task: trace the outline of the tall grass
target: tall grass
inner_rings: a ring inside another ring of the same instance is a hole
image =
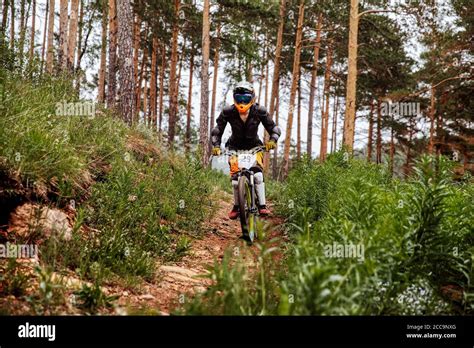
[[[326,163],[302,162],[291,173],[285,186],[275,188],[279,191],[278,211],[288,219],[287,225],[292,242],[284,264],[277,267],[276,285],[269,279],[268,284],[278,296],[270,297],[265,314],[317,315],[432,314],[472,313],[473,201],[473,187],[471,181],[456,182],[452,179],[449,162],[443,158],[425,157],[418,164],[413,176],[405,181],[391,179],[384,167],[345,158],[341,152],[329,157]],[[217,277],[216,291],[210,291],[207,298],[201,299],[201,305],[194,304],[193,310],[205,314],[209,304],[225,313],[227,307],[214,305],[221,296],[233,297],[235,303],[241,303],[240,314],[262,313],[262,305],[240,300],[242,293],[254,294],[261,280],[236,261],[236,270],[228,269],[226,275],[238,271],[239,277],[231,282]],[[338,246],[358,247],[359,253],[334,253]],[[451,295],[445,293],[448,288],[452,290]],[[232,307],[229,313],[236,313]]]
[[[0,202],[32,200],[51,207],[73,210],[74,219],[73,238],[68,242],[53,237],[40,246],[40,260],[42,265],[58,272],[68,269],[76,272],[77,276],[93,281],[97,284],[113,279],[153,280],[157,261],[175,260],[184,255],[190,243],[184,235],[201,236],[201,224],[208,217],[214,204],[213,197],[215,173],[202,167],[199,160],[191,155],[187,157],[166,151],[157,140],[156,135],[140,126],[130,128],[117,118],[98,105],[94,117],[76,115],[64,116],[56,113],[57,103],[79,101],[69,80],[58,78],[38,78],[26,80],[0,68],[0,179],[5,186],[0,195]],[[85,289],[83,295],[94,295],[98,291]]]

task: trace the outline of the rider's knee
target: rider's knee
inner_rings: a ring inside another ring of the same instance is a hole
[[[232,184],[234,188],[237,188],[238,186],[238,181],[236,180],[232,180]]]
[[[258,172],[254,174],[254,178],[255,184],[260,184],[264,182],[263,174],[262,172]]]

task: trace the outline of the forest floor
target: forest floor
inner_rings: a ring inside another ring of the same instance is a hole
[[[99,308],[97,314],[112,315],[169,315],[191,301],[195,294],[205,291],[212,283],[211,277],[206,277],[209,273],[209,268],[222,261],[225,251],[230,250],[235,255],[241,255],[244,262],[250,267],[255,267],[259,250],[256,244],[249,246],[241,238],[240,220],[229,220],[228,213],[232,207],[233,196],[219,189],[216,196],[220,198],[216,205],[217,209],[209,220],[205,221],[200,234],[196,237],[190,237],[191,243],[184,256],[177,261],[164,263],[157,259],[156,264],[157,273],[150,281],[140,280],[135,282],[121,279],[105,281],[100,288],[106,296],[118,296],[113,306]],[[76,314],[85,314],[84,310],[79,309],[71,299],[75,299],[74,293],[85,285],[92,286],[92,284],[79,279],[78,275],[71,270],[63,270],[59,273],[54,272],[50,279],[51,283],[60,285],[61,290],[64,301],[49,307],[45,314],[65,315]],[[11,295],[0,298],[0,308],[8,308],[8,314],[14,315],[31,314],[37,313],[31,306],[26,297],[19,297]],[[265,218],[266,228],[265,242],[278,237],[272,246],[281,246],[285,239],[282,227],[283,219],[272,215]],[[21,259],[20,263],[21,273],[29,278],[27,293],[33,293],[39,286],[40,279],[35,272],[35,268],[40,262],[36,259]],[[277,251],[273,257],[281,260],[282,251]],[[269,203],[270,209],[273,204]]]

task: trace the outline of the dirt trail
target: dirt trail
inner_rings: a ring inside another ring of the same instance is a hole
[[[230,248],[240,247],[252,251],[240,253],[250,268],[254,265],[255,256],[258,251],[256,246],[247,246],[243,240],[239,239],[241,232],[239,220],[229,220],[228,213],[232,207],[233,198],[232,194],[217,191],[220,201],[216,202],[217,210],[209,221],[205,221],[202,234],[197,238],[192,238],[191,246],[186,255],[180,261],[163,264],[157,259],[157,275],[153,281],[127,285],[123,282],[113,280],[102,285],[102,291],[107,295],[117,295],[118,299],[113,307],[104,307],[99,310],[99,314],[110,315],[143,314],[156,314],[167,315],[189,301],[194,294],[205,291],[212,283],[210,279],[202,276],[208,272],[208,266],[212,266],[216,260],[220,261],[223,257],[226,250]],[[84,283],[91,284],[78,278],[77,274],[71,270],[62,270],[61,274],[53,273],[51,280],[63,286],[65,299],[69,299],[65,304],[59,305],[50,314],[68,315],[75,314],[83,314],[83,311],[76,307],[70,300],[74,297],[73,292],[81,288]],[[0,308],[5,307],[12,314],[26,314],[31,313],[31,308],[22,297],[9,296],[0,297]],[[39,285],[39,279],[35,276],[34,267],[39,264],[39,259],[19,259],[23,274],[31,279],[30,286],[28,292],[33,292]],[[271,216],[265,219],[271,227],[267,229],[266,240],[282,235],[282,218]]]
[[[157,282],[147,284],[140,290],[147,295],[132,296],[127,302],[126,297],[122,297],[120,302],[126,302],[134,307],[149,308],[158,308],[163,315],[168,314],[183,303],[188,301],[190,295],[204,291],[211,285],[211,279],[197,276],[208,273],[207,266],[214,264],[215,259],[221,260],[226,249],[244,245],[243,241],[239,238],[241,233],[239,220],[230,220],[227,215],[232,207],[232,194],[222,193],[221,200],[218,204],[218,210],[211,220],[205,223],[203,237],[194,239],[189,253],[178,262],[158,265],[159,274]],[[266,219],[272,225],[268,239],[278,235],[282,232],[276,227],[282,222],[280,218],[272,216]],[[248,259],[249,266],[253,265],[253,260]],[[249,248],[256,249],[255,245]]]

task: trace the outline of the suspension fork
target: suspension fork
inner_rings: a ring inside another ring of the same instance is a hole
[[[254,177],[254,173],[253,171],[249,171],[249,181],[251,200],[251,207],[249,207],[250,213],[256,214],[255,213],[257,212],[255,200],[255,188]]]

